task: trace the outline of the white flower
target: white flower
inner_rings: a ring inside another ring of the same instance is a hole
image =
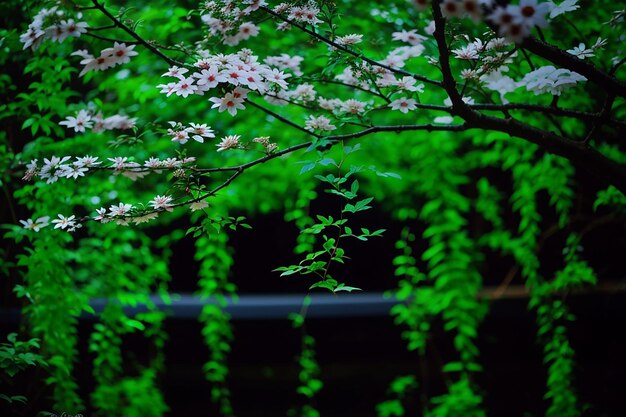
[[[235,116],[238,110],[242,110],[246,107],[242,104],[244,100],[240,97],[238,98],[233,95],[233,93],[226,93],[224,97],[221,98],[217,97],[212,97],[208,100],[214,103],[210,108],[217,108],[220,113],[226,110],[231,116]]]
[[[416,30],[411,30],[409,31],[403,30],[400,32],[396,32],[392,33],[392,39],[408,43],[411,45],[419,45],[428,38],[423,36],[416,33]]]
[[[32,230],[35,232],[39,232],[41,228],[45,227],[49,225],[49,216],[46,216],[38,218],[34,221],[30,218],[25,221],[24,220],[20,220],[20,222],[26,230],[27,229]]]
[[[115,205],[110,206],[109,211],[109,216],[114,217],[123,217],[129,214],[129,212],[135,207],[130,204],[119,203],[116,207]]]
[[[566,69],[557,69],[552,66],[543,66],[527,74],[519,83],[520,86],[525,86],[528,91],[533,91],[536,95],[544,93],[549,93],[553,95],[560,95],[562,91],[574,86],[581,81],[586,81],[585,77],[579,74]]]
[[[564,0],[558,5],[552,3],[552,9],[550,12],[550,18],[554,18],[562,14],[576,10],[581,6],[577,5],[578,0]]]
[[[190,137],[198,142],[203,143],[205,138],[214,138],[215,136],[212,129],[205,124],[199,124],[191,123],[189,127],[184,130],[193,136]]]
[[[219,148],[217,150],[218,152],[239,147],[239,141],[240,135],[231,135],[223,138],[220,143],[215,145]]]
[[[87,155],[83,157],[76,157],[76,162],[75,160],[74,165],[88,167],[93,167],[101,164],[101,161],[98,161],[98,157],[94,157]]]
[[[268,82],[274,83],[283,89],[288,89],[288,84],[285,80],[291,76],[290,74],[286,74],[282,71],[276,69],[272,69],[271,72],[269,71],[264,74],[265,77]]]
[[[322,109],[331,111],[337,108],[341,105],[341,100],[337,99],[326,99],[322,97],[318,97],[318,103],[320,107]]]
[[[78,75],[81,76],[90,71],[101,71],[109,68],[117,64],[111,55],[101,55],[96,58],[89,55],[79,62],[85,66]]]
[[[180,144],[184,144],[188,141],[189,135],[188,131],[184,130],[181,130],[175,131],[171,129],[168,129],[168,134],[172,135],[172,139],[171,140],[175,142],[179,142]]]
[[[586,48],[585,44],[584,43],[580,43],[579,45],[569,50],[567,50],[567,52],[581,59],[589,58],[594,56],[594,52],[593,49]]]
[[[180,79],[186,78],[182,75],[186,73],[190,70],[184,68],[180,68],[176,66],[172,66],[166,73],[162,74],[162,76],[169,76],[176,77]]]
[[[456,58],[460,59],[469,60],[475,60],[479,58],[479,53],[474,43],[467,45],[463,47],[452,50]]]
[[[87,173],[89,168],[75,164],[69,165],[64,165],[62,168],[64,169],[60,172],[60,176],[68,178],[72,178],[76,179],[80,176],[84,176],[86,171]]]
[[[137,56],[139,52],[133,51],[136,45],[132,45],[128,46],[124,43],[114,42],[114,46],[111,48],[107,48],[101,51],[101,55],[111,56],[111,62],[115,65],[125,64],[129,62],[132,56]]]
[[[524,24],[531,28],[534,26],[542,27],[547,27],[546,15],[552,10],[552,4],[549,2],[540,3],[536,0],[520,0],[519,5],[519,12]]]
[[[76,227],[76,223],[75,216],[73,215],[66,217],[61,214],[58,214],[58,219],[52,220],[52,223],[55,224],[54,230],[55,229],[60,228],[64,230],[65,229],[67,228],[72,229]]]
[[[412,92],[417,91],[423,94],[424,90],[424,84],[415,85],[416,81],[415,78],[409,76],[405,76],[401,79],[396,81],[395,84],[400,90],[410,91]]]
[[[440,5],[441,10],[443,17],[459,17],[463,13],[463,9],[461,8],[461,4],[456,0],[444,0]]]
[[[350,34],[348,35],[342,36],[335,39],[335,42],[340,45],[351,45],[356,44],[362,42],[363,35],[359,34]]]
[[[93,126],[92,119],[91,115],[85,110],[80,110],[76,117],[69,116],[63,121],[59,122],[59,125],[64,125],[68,128],[73,128],[75,132],[85,132],[85,128],[90,128]]]
[[[223,83],[227,82],[226,77],[220,72],[216,66],[213,66],[207,69],[203,69],[200,73],[194,73],[193,76],[197,79],[196,83],[198,87],[196,87],[202,91],[207,91],[212,88],[216,87],[219,83]]]
[[[96,209],[97,214],[93,219],[102,223],[107,223],[111,221],[112,220],[106,213],[107,208],[101,207],[103,208]]]
[[[306,119],[305,125],[308,130],[315,130],[317,129],[327,131],[335,130],[337,126],[335,126],[330,123],[330,119],[324,116],[320,116],[316,117],[311,114],[307,120]]]
[[[393,110],[398,110],[403,113],[407,113],[412,110],[416,109],[416,99],[410,99],[403,97],[393,101],[389,103],[388,107],[389,107]]]
[[[341,108],[341,110],[347,113],[354,114],[360,114],[364,113],[365,109],[365,103],[359,101],[354,99],[349,99],[342,103]]]
[[[148,203],[156,210],[165,210],[170,212],[173,211],[172,204],[171,205],[172,197],[170,196],[162,196],[158,195]]]
[[[45,33],[39,25],[31,24],[28,28],[27,32],[23,33],[20,37],[20,41],[24,44],[23,49],[30,47],[34,49],[38,46],[45,37]]]
[[[173,91],[176,95],[181,96],[185,98],[189,95],[194,93],[198,88],[197,86],[193,84],[195,80],[191,77],[186,78],[181,78],[179,82],[174,85]]]

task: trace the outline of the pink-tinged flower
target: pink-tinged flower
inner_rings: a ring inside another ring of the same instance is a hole
[[[364,113],[365,109],[365,103],[359,101],[354,99],[349,99],[342,103],[341,110],[347,113],[356,115]]]
[[[288,89],[288,84],[285,80],[291,76],[290,74],[286,74],[282,71],[275,69],[270,70],[272,71],[267,71],[264,75],[268,82],[274,83],[283,89]]]
[[[86,167],[75,164],[69,165],[64,165],[61,172],[60,172],[59,176],[67,178],[72,178],[77,179],[78,177],[82,177],[90,170]]]
[[[85,128],[91,128],[93,124],[92,120],[92,116],[85,110],[80,110],[76,117],[68,116],[65,120],[60,122],[59,125],[64,125],[68,128],[73,128],[75,132],[85,132]]]
[[[197,79],[196,83],[199,90],[203,91],[207,91],[212,88],[216,87],[219,83],[223,83],[227,82],[226,77],[218,70],[217,66],[211,66],[210,68],[204,69],[199,73],[194,73],[193,76]]]
[[[185,98],[189,95],[194,93],[198,87],[192,83],[195,81],[191,76],[187,78],[181,78],[179,82],[174,86],[173,91],[176,95],[181,96]]]
[[[176,77],[180,79],[184,79],[184,74],[188,72],[189,70],[185,68],[180,68],[176,66],[172,66],[168,71],[161,75],[164,76],[169,76]]]
[[[88,57],[79,62],[85,66],[78,75],[81,76],[90,71],[101,71],[109,68],[115,65],[113,58],[109,55],[101,55],[96,58],[92,57]]]
[[[209,127],[205,124],[200,124],[190,123],[190,127],[189,127],[184,130],[193,136],[190,137],[198,142],[203,143],[205,138],[214,138],[215,136],[214,131]]]
[[[37,159],[33,159],[30,163],[26,165],[26,170],[24,175],[21,179],[25,181],[30,181],[38,172],[38,161]]]
[[[163,196],[157,195],[154,199],[149,202],[149,206],[150,205],[156,210],[165,210],[169,212],[173,211],[173,208],[171,202],[173,197],[169,196]]]
[[[363,35],[361,34],[350,34],[348,35],[342,36],[335,39],[335,42],[340,45],[345,45],[343,46],[357,44],[361,42],[362,42]]]
[[[122,217],[127,216],[134,207],[130,204],[119,203],[117,206],[115,205],[110,206],[108,215],[111,217]]]
[[[23,48],[24,49],[31,47],[34,49],[38,47],[42,40],[44,39],[45,33],[39,25],[31,24],[26,32],[19,36],[20,42],[24,43]]]
[[[88,24],[85,22],[80,22],[76,23],[73,19],[63,20],[59,23],[49,28],[50,32],[50,37],[53,41],[57,41],[62,42],[69,37],[79,37],[82,33],[86,33]]]
[[[319,130],[328,131],[335,130],[337,126],[335,126],[330,123],[330,119],[324,116],[320,116],[316,117],[311,114],[307,120],[306,119],[305,125],[306,129],[311,130]]]
[[[212,97],[208,100],[214,103],[211,108],[218,108],[219,113],[226,111],[232,116],[236,116],[237,110],[242,110],[246,107],[242,104],[244,100],[241,98],[237,98],[231,93],[226,93],[224,97],[221,98],[217,97]]]
[[[260,29],[258,26],[251,22],[244,22],[244,23],[240,25],[238,33],[239,38],[242,40],[246,40],[250,38],[250,37],[254,37],[258,35],[260,31]]]
[[[409,31],[403,30],[400,32],[396,32],[392,33],[392,39],[408,43],[411,45],[419,45],[428,38],[423,36],[416,33],[416,30],[411,30]]]
[[[168,129],[168,134],[172,135],[172,139],[171,140],[175,142],[179,142],[180,144],[184,144],[188,141],[189,137],[189,133],[185,130],[176,130]]]
[[[461,8],[463,13],[471,18],[476,23],[480,22],[482,18],[481,2],[484,2],[484,0],[461,0]]]
[[[530,28],[537,26],[542,28],[547,27],[546,15],[551,12],[552,6],[551,2],[538,3],[537,0],[520,0],[519,7],[519,11],[524,24]]]
[[[84,22],[76,22],[72,19],[68,19],[67,21],[62,21],[60,25],[65,26],[64,29],[68,37],[80,37],[82,34],[87,32],[88,23]]]
[[[202,201],[197,201],[190,204],[189,207],[191,211],[196,211],[209,207],[209,205],[207,201],[201,200]]]
[[[332,111],[341,106],[341,100],[337,99],[328,99],[321,97],[318,98],[318,103],[321,109]]]
[[[415,78],[409,76],[405,76],[401,79],[396,81],[395,85],[401,90],[410,91],[414,92],[415,91],[422,93],[424,92],[424,84],[415,85],[416,81]]]
[[[242,11],[243,14],[247,15],[254,11],[258,10],[261,7],[267,6],[267,4],[265,0],[243,0],[242,3],[248,6],[244,9]]]
[[[416,100],[403,97],[390,102],[388,106],[393,110],[398,110],[403,113],[409,113],[407,112],[416,109]]]
[[[245,86],[252,90],[255,90],[264,93],[268,89],[266,84],[260,74],[256,72],[251,71],[247,71],[247,72],[244,78],[240,79],[240,84]]]
[[[176,89],[177,83],[175,82],[171,82],[167,84],[161,84],[157,85],[157,88],[161,88],[160,93],[165,93],[167,97],[168,97],[175,92],[175,87]]]
[[[157,169],[163,167],[163,162],[157,158],[153,157],[151,157],[146,161],[144,162],[143,166],[150,169],[154,169],[156,173],[160,173],[161,171]]]
[[[240,135],[231,135],[224,137],[219,144],[215,144],[218,148],[217,150],[218,152],[239,147],[239,143]]]
[[[63,216],[62,214],[58,214],[58,219],[52,220],[52,223],[55,224],[54,229],[59,229],[57,228],[63,229],[63,230],[67,228],[72,229],[76,227],[76,224],[75,215],[72,215],[68,217]]]
[[[122,171],[126,169],[132,169],[140,167],[140,164],[137,163],[132,161],[128,161],[128,157],[116,157],[112,158],[106,158],[113,163],[112,167],[116,170],[118,171]]]
[[[452,50],[451,52],[454,53],[457,59],[470,60],[475,60],[479,59],[479,53],[475,45],[472,43],[463,47]]]
[[[460,17],[463,12],[461,5],[457,0],[444,0],[440,5],[441,10],[443,17]]]
[[[134,51],[136,45],[132,45],[128,46],[124,43],[114,42],[114,46],[111,48],[107,48],[101,51],[101,55],[111,56],[111,61],[114,65],[125,64],[129,62],[131,57],[139,55],[138,52]]]
[[[250,91],[246,89],[239,86],[234,89],[233,88],[232,94],[235,99],[242,100],[242,101],[246,99],[248,93]]]
[[[43,217],[38,218],[34,221],[30,218],[25,221],[23,220],[18,221],[23,225],[25,229],[31,230],[35,232],[39,232],[41,228],[45,227],[49,225],[49,220],[50,220],[49,216],[45,216]]]
[[[104,207],[95,210],[97,214],[93,219],[102,223],[107,223],[111,221],[112,219],[108,216],[106,212],[108,210]]]
[[[101,164],[101,161],[98,161],[98,157],[94,157],[87,155],[88,156],[80,157],[76,157],[76,162],[75,160],[74,165],[87,167],[87,168],[96,166]]]

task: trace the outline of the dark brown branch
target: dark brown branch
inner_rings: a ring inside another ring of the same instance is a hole
[[[127,33],[132,37],[139,43],[156,55],[163,59],[171,66],[175,65],[182,66],[182,64],[164,54],[155,47],[152,44],[145,40],[134,31],[122,22],[105,8],[104,5],[100,4],[98,0],[92,0],[94,7],[103,13],[107,17],[111,20],[116,27],[118,27]]]
[[[520,122],[514,119],[501,119],[472,112],[466,119],[468,124],[473,128],[485,129],[499,131],[526,140],[539,146],[549,152],[566,158],[576,165],[582,168],[613,185],[626,195],[626,168],[606,157],[589,145],[579,141],[573,141],[548,131],[542,130]]]
[[[561,108],[557,107],[537,105],[521,103],[509,103],[507,104],[474,104],[470,105],[470,109],[477,110],[499,111],[522,110],[544,113],[548,113],[557,116],[569,117],[590,122],[594,121],[601,117],[601,114]],[[605,123],[626,128],[626,122],[613,119],[607,119]]]

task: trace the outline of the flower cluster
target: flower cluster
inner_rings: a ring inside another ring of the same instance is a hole
[[[525,75],[519,84],[525,86],[528,91],[532,91],[536,95],[544,93],[549,93],[556,96],[560,95],[562,91],[575,85],[581,81],[586,81],[585,77],[579,74],[569,70],[560,68],[558,69],[552,66],[543,66]]]
[[[43,163],[40,167],[38,160],[34,159],[26,165],[26,171],[23,177],[24,180],[29,181],[36,177],[46,181],[49,184],[57,182],[61,178],[71,178],[76,179],[83,176],[92,169],[109,169],[114,171],[114,174],[120,174],[134,180],[143,177],[151,172],[159,173],[164,169],[172,170],[180,168],[195,162],[195,158],[189,157],[183,159],[173,158],[169,158],[162,160],[152,157],[147,160],[142,164],[132,161],[127,157],[122,157],[108,158],[109,164],[106,166],[102,166],[102,162],[96,157],[91,156],[75,157],[75,160],[71,161],[72,156],[65,156],[61,157],[53,156],[49,159],[43,158]]]
[[[87,128],[95,132],[101,132],[107,130],[118,130],[131,129],[135,126],[136,118],[131,118],[127,116],[118,114],[111,116],[105,118],[101,113],[94,113],[89,110],[81,109],[76,116],[69,116],[63,121],[59,122],[59,124],[74,129],[75,132],[85,132]]]
[[[543,2],[536,0],[520,0],[518,4],[504,4],[495,0],[443,0],[441,4],[441,10],[444,17],[469,17],[476,23],[486,21],[495,27],[498,34],[519,43],[528,36],[534,27],[544,28],[548,25],[547,17],[553,18],[559,15],[577,8],[577,0],[567,0],[558,6],[549,1]],[[425,5],[426,1],[418,1],[416,5],[420,8]]]
[[[292,5],[288,3],[281,3],[274,7],[273,11],[278,14],[287,14],[286,19],[296,22],[300,24],[316,26],[323,21],[318,18],[320,14],[320,10],[315,1],[310,1],[304,5]],[[279,29],[285,29],[289,27],[287,22],[279,24]]]
[[[200,143],[203,143],[205,138],[215,138],[214,130],[205,124],[190,123],[190,125],[186,127],[180,123],[172,121],[169,122],[171,128],[167,131],[172,137],[172,141],[184,144],[190,139],[192,139]]]
[[[130,58],[139,54],[134,49],[136,45],[127,45],[124,43],[115,42],[113,47],[103,49],[98,57],[95,57],[86,50],[79,50],[72,53],[73,56],[78,56],[83,59],[79,62],[85,66],[78,75],[81,76],[90,71],[102,71],[112,67],[130,62]]]
[[[78,37],[87,31],[87,22],[77,22],[71,18],[67,18],[64,11],[55,6],[49,9],[44,8],[35,16],[32,23],[28,26],[28,30],[20,36],[20,40],[23,44],[23,49],[30,47],[35,50],[44,39],[61,42],[70,37]]]
[[[205,2],[201,17],[202,21],[209,27],[209,36],[218,37],[224,45],[234,46],[250,38],[258,35],[260,31],[259,27],[251,21],[244,19],[249,17],[251,13],[257,10],[262,6],[268,5],[264,0],[246,0],[239,2],[243,8],[237,6],[237,2],[219,0]]]
[[[257,56],[245,49],[236,54],[225,54],[211,55],[205,52],[202,58],[195,63],[197,70],[190,74],[187,68],[172,67],[162,76],[175,77],[176,81],[165,84],[158,85],[162,92],[168,96],[174,94],[179,96],[186,97],[192,94],[201,95],[210,90],[217,89],[226,91],[222,97],[210,97],[209,101],[213,103],[212,108],[218,108],[219,113],[226,111],[233,116],[240,110],[245,109],[244,102],[249,91],[276,96],[288,88],[287,80],[291,75],[278,68],[271,68],[268,64],[259,62]],[[281,60],[281,64],[285,66],[297,67],[300,61],[290,62],[286,57]],[[277,61],[275,56],[272,61]]]

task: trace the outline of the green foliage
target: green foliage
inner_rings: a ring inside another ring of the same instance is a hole
[[[265,213],[280,213],[300,231],[292,250],[300,261],[276,269],[281,275],[312,277],[300,289],[352,292],[362,289],[349,286],[350,261],[345,242],[392,236],[398,252],[393,261],[398,286],[387,294],[400,302],[390,310],[408,348],[424,361],[439,322],[453,351],[443,359],[442,372],[446,390],[424,400],[422,414],[429,417],[484,416],[483,394],[475,375],[483,370],[476,341],[488,306],[482,292],[491,256],[511,263],[510,277],[524,283],[530,294],[529,307],[536,316],[538,342],[543,349],[548,417],[574,417],[582,414],[575,388],[575,354],[567,335],[576,320],[567,307],[566,295],[600,280],[583,255],[585,236],[601,215],[623,228],[626,198],[615,185],[594,187],[595,203],[587,197],[589,155],[624,169],[626,156],[619,138],[626,112],[623,97],[610,104],[595,87],[576,87],[552,98],[519,88],[506,94],[485,89],[478,78],[457,78],[457,92],[489,108],[466,120],[471,131],[445,131],[435,116],[453,115],[453,126],[460,126],[462,111],[439,105],[451,95],[442,86],[442,57],[434,37],[423,40],[419,58],[407,61],[401,71],[435,81],[419,92],[381,86],[371,68],[373,60],[384,61],[398,44],[391,34],[400,30],[424,29],[434,16],[429,12],[418,13],[403,0],[362,3],[319,1],[321,25],[283,32],[274,30],[277,20],[259,13],[263,34],[244,45],[263,58],[285,54],[304,57],[301,76],[287,70],[290,84],[312,83],[318,97],[367,102],[367,110],[356,114],[320,108],[315,100],[294,101],[286,107],[264,102],[254,93],[234,120],[211,109],[206,96],[165,96],[157,87],[171,60],[190,70],[200,48],[213,53],[237,52],[243,46],[227,46],[208,36],[200,18],[205,4],[193,10],[163,1],[104,4],[116,23],[93,7],[83,10],[96,34],[23,51],[19,37],[41,6],[40,2],[11,2],[17,17],[0,31],[0,62],[5,70],[0,76],[0,119],[7,128],[0,135],[0,184],[8,202],[3,236],[7,242],[0,270],[10,278],[12,302],[23,304],[20,332],[0,345],[0,366],[8,377],[40,368],[53,409],[80,412],[88,408],[76,382],[78,365],[78,316],[95,313],[88,301],[101,297],[106,303],[89,332],[88,347],[93,363],[94,391],[89,394],[95,416],[163,416],[168,410],[158,386],[167,336],[162,328],[166,313],[156,310],[151,295],[171,300],[169,261],[175,241],[194,238],[196,260],[200,267],[197,293],[206,301],[199,318],[209,355],[202,369],[211,386],[211,398],[223,416],[235,415],[229,387],[228,355],[235,335],[225,306],[237,300],[237,287],[228,279],[234,260],[228,234],[249,228]],[[594,48],[594,57],[582,62],[624,78],[613,58],[623,54],[620,38],[624,12],[614,15],[605,1],[574,26],[564,18],[539,35],[567,50],[592,34],[608,40],[606,48]],[[55,156],[99,155],[101,161],[122,156],[135,163],[154,158],[196,158],[180,167],[147,173],[99,169],[77,179],[21,181],[27,161]],[[319,417],[314,401],[323,386],[313,337],[305,332],[303,313],[292,318],[302,335],[297,391],[305,403],[288,411],[293,416]],[[112,45],[110,38],[130,39],[134,33],[143,41],[130,63],[79,77],[77,49],[86,48],[92,53]],[[178,206],[172,213],[161,210],[149,225],[100,224],[93,221],[95,209],[125,202],[135,205],[131,221],[150,211],[147,202],[156,195],[169,195]],[[79,133],[63,128],[58,122],[83,109],[106,115],[119,113],[139,118],[133,130]],[[241,135],[241,147],[217,153],[213,142],[172,144],[169,123],[209,123],[218,136]],[[379,417],[406,415],[405,403],[425,385],[414,375],[403,375],[391,382],[388,399],[377,406]],[[511,58],[506,73],[517,81],[534,68],[553,63],[510,44],[503,47],[501,56],[489,49],[485,63]],[[465,20],[447,19],[446,38],[449,50],[464,46],[476,35],[489,42],[496,34]],[[18,226],[20,218],[53,216],[74,213],[85,225],[73,235],[51,227],[39,232]],[[548,238],[563,246],[563,266],[551,277],[542,276],[546,258],[541,249]],[[125,339],[138,336],[153,347],[150,358],[132,359],[126,352]],[[492,116],[498,122],[535,129],[521,141],[510,130],[482,129],[480,123]],[[400,236],[394,236],[367,217],[376,208],[401,223]],[[337,130],[308,132],[303,126],[308,115],[327,115]],[[388,110],[389,102],[405,95],[423,106],[408,114]],[[332,39],[351,33],[364,33],[363,43],[331,48],[320,37]],[[174,230],[184,216],[184,201],[208,202],[189,216],[194,224],[186,230]],[[449,59],[454,74],[481,69],[476,60]],[[28,400],[23,395],[0,394],[15,410]],[[356,87],[338,80],[345,70],[353,71]],[[570,160],[545,151],[564,154],[559,145],[576,151]],[[127,307],[146,306],[146,312],[129,316]],[[275,149],[251,140],[270,136]],[[313,208],[326,199],[333,202],[319,212]],[[413,125],[427,128],[405,131],[399,127]],[[493,108],[506,99],[511,108]],[[550,135],[563,137],[555,147]]]
[[[296,359],[300,369],[298,375],[299,384],[295,391],[304,397],[305,403],[298,407],[289,409],[287,415],[295,417],[319,417],[320,413],[314,406],[314,399],[317,393],[322,389],[324,384],[320,378],[320,368],[316,359],[315,348],[315,339],[306,332],[305,321],[305,317],[306,311],[312,300],[307,296],[303,301],[302,312],[299,314],[292,314],[290,317],[293,327],[301,330],[301,350],[299,355]]]
[[[329,271],[334,263],[344,264],[348,258],[340,244],[342,238],[352,238],[366,242],[371,237],[381,237],[384,229],[371,231],[366,228],[360,228],[360,232],[354,233],[352,223],[348,226],[349,221],[352,215],[373,208],[367,204],[373,202],[373,197],[358,199],[359,183],[357,179],[352,180],[351,177],[363,169],[358,166],[351,165],[346,173],[342,171],[348,155],[360,149],[358,145],[354,147],[342,145],[342,158],[338,161],[329,157],[322,158],[323,154],[318,151],[320,158],[315,162],[306,161],[300,173],[308,172],[317,165],[335,167],[337,174],[315,175],[318,180],[327,187],[326,192],[340,197],[342,207],[337,219],[332,216],[316,215],[317,221],[309,224],[310,217],[301,222],[301,234],[320,235],[323,241],[321,249],[316,251],[309,250],[303,260],[296,265],[278,267],[274,270],[280,272],[282,277],[297,274],[307,275],[314,274],[319,281],[312,284],[308,289],[323,288],[335,293],[342,291],[350,292],[361,289],[346,285],[333,278]],[[295,212],[295,216],[300,216],[300,212]],[[314,238],[306,241],[315,242]]]
[[[399,376],[392,381],[389,387],[388,391],[392,399],[387,400],[378,404],[376,408],[378,417],[401,417],[406,415],[402,400],[406,398],[409,394],[414,392],[417,387],[417,382],[415,376],[411,375],[406,375],[402,376]]]
[[[221,415],[226,416],[234,415],[233,407],[231,403],[230,394],[227,384],[228,371],[227,358],[233,338],[232,326],[230,322],[230,317],[224,310],[229,296],[236,297],[236,286],[228,281],[228,274],[233,261],[227,246],[227,237],[224,232],[210,237],[203,236],[196,239],[196,250],[195,257],[200,263],[199,294],[208,301],[202,310],[199,319],[203,326],[202,333],[206,345],[209,349],[209,360],[204,364],[203,369],[206,379],[212,384],[211,395],[212,401],[218,405]]]

